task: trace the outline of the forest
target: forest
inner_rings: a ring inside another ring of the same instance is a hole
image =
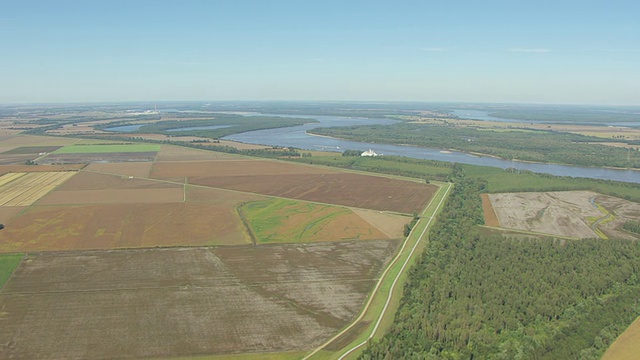
[[[551,131],[490,131],[467,127],[446,126],[406,123],[397,124],[323,128],[314,129],[308,132],[316,134],[366,142],[379,143],[405,144],[425,147],[451,149],[494,156],[505,159],[599,167],[640,168],[640,151],[596,144],[607,141],[603,138]]]
[[[636,275],[640,267],[640,242],[618,240],[604,241],[598,239],[574,241],[547,239],[513,239],[480,235],[475,226],[484,223],[479,194],[486,191],[486,180],[467,176],[463,167],[455,165],[452,175],[455,187],[429,236],[429,243],[415,266],[411,269],[400,306],[391,329],[381,340],[370,344],[360,359],[599,359],[610,344],[640,313],[640,283]]]
[[[317,122],[317,120],[309,119],[292,118],[259,116],[245,116],[229,114],[207,114],[209,118],[205,118],[194,120],[169,120],[161,121],[144,125],[137,131],[130,133],[155,133],[173,136],[194,136],[213,139],[218,139],[228,135],[257,130],[294,126]],[[104,130],[105,128],[118,126],[131,125],[129,121],[115,122],[104,125],[96,126],[96,129]],[[219,128],[209,129],[178,130],[182,128],[186,129],[194,127],[207,127],[224,126]]]

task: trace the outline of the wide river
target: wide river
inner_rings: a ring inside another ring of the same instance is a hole
[[[381,124],[393,124],[395,120],[339,117],[335,116],[312,116],[266,114],[262,115],[316,119],[321,123],[312,123],[293,127],[252,131],[228,136],[224,139],[248,143],[275,146],[294,147],[302,149],[332,151],[341,152],[347,149],[362,150],[372,149],[379,154],[404,156],[423,159],[427,159],[503,168],[514,168],[561,176],[581,177],[622,181],[627,182],[640,183],[640,171],[598,168],[551,164],[522,162],[505,160],[484,156],[478,156],[460,152],[412,146],[367,143],[310,135],[306,133],[309,129],[322,127]]]

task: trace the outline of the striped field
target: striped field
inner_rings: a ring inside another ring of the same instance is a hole
[[[41,172],[37,173],[12,173],[6,174],[0,177],[0,206],[29,206],[53,189],[65,181],[73,176],[77,172]]]

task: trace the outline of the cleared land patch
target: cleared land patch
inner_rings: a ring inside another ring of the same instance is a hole
[[[31,254],[25,259],[0,294],[0,306],[3,310],[0,322],[0,358],[31,359],[88,358],[94,359],[136,358],[306,350],[320,344],[355,317],[381,271],[396,249],[398,241],[381,241],[328,243],[284,246],[280,245],[176,249],[159,249]]]
[[[44,195],[76,174],[75,172],[44,172],[40,173],[12,173],[6,174],[0,177],[0,206],[29,206],[39,199]]]
[[[240,208],[241,213],[247,222],[258,243],[279,242],[277,243],[298,242],[331,241],[357,239],[361,240],[382,239],[388,239],[386,235],[347,208],[281,199],[271,199],[243,204]]]
[[[626,234],[620,229],[625,220],[637,220],[640,216],[640,204],[633,203],[622,199],[602,195],[588,191],[564,191],[562,192],[515,193],[491,194],[487,195],[502,227],[555,235],[579,238],[596,238],[605,234],[610,235],[618,235],[625,238],[635,238],[630,234]]]
[[[348,173],[318,174],[306,174],[226,176],[208,176],[204,177],[194,176],[189,178],[190,183],[207,186],[288,198],[370,209],[411,214],[421,211],[435,193],[436,187],[431,185],[389,178]]]

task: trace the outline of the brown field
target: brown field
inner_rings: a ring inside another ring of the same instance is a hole
[[[189,148],[170,145],[162,145],[161,150],[158,152],[157,161],[162,162],[187,161],[219,160],[230,159],[237,159],[242,158],[236,155],[223,153],[200,149]]]
[[[491,204],[491,201],[486,193],[481,195],[482,200],[482,204],[484,216],[485,225],[495,227],[499,227],[500,223],[494,210]]]
[[[317,167],[269,160],[257,160],[249,158],[245,159],[234,157],[233,160],[219,161],[198,161],[174,163],[175,162],[160,162],[155,163],[150,177],[155,178],[190,177],[203,176],[211,177],[215,176],[224,177],[255,175],[282,175],[305,174],[334,174],[339,172],[328,168]]]
[[[86,166],[85,170],[89,171],[113,174],[125,176],[130,176],[144,178],[148,177],[153,163],[147,162],[121,162],[119,163],[92,163]]]
[[[119,189],[141,189],[174,188],[182,188],[182,184],[177,184],[153,180],[134,178],[130,178],[127,176],[111,175],[86,171],[81,171],[73,178],[58,188],[56,191],[98,190]]]
[[[639,358],[640,350],[640,316],[616,339],[603,356],[602,360],[636,360]]]
[[[82,169],[86,164],[67,164],[65,165],[0,165],[0,175],[12,172],[22,172],[26,173],[37,172],[47,172],[70,171],[76,171]]]
[[[0,252],[18,252],[87,249],[138,248],[143,247],[189,245],[225,245],[249,243],[250,239],[233,206],[224,203],[216,204],[164,203],[150,204],[130,204],[63,206],[37,206],[31,208],[20,216],[12,219],[10,225],[0,232]]]
[[[592,227],[596,220],[606,218],[607,214],[600,210],[596,205],[600,205],[610,213],[614,214],[612,220],[604,221],[597,225],[597,229],[608,236],[627,238],[635,238],[634,236],[621,230],[622,224],[628,220],[640,220],[640,204],[630,202],[625,200],[588,191],[565,191],[561,192],[519,193],[489,194],[488,196],[502,227],[577,238],[598,238]]]
[[[260,194],[310,201],[326,203],[377,210],[412,214],[423,209],[435,192],[436,186],[388,178],[348,173],[337,173],[335,174],[306,174],[243,176],[224,176],[190,177],[189,182],[194,184]]]
[[[77,252],[28,255],[0,294],[0,359],[61,359],[84,358],[96,359],[166,357],[195,355],[308,350],[322,343],[356,316],[378,276],[395,251],[398,241],[370,241],[278,246],[265,246]]]
[[[120,204],[143,203],[173,203],[182,202],[184,198],[184,193],[182,188],[153,188],[149,189],[131,189],[109,190],[88,190],[66,191],[54,191],[49,193],[40,200],[39,205],[66,205],[95,204]]]
[[[155,160],[156,152],[131,152],[129,153],[123,152],[117,153],[80,153],[58,154],[51,154],[38,160],[38,164],[42,164],[46,165],[51,164],[85,164],[95,162],[150,162]]]
[[[0,206],[0,223],[6,224],[9,220],[15,216],[21,211],[25,209],[27,207],[18,206],[14,207],[4,206]]]
[[[11,173],[0,176],[0,206],[27,206],[32,204],[46,194],[76,174],[75,172],[43,172],[39,173]]]

